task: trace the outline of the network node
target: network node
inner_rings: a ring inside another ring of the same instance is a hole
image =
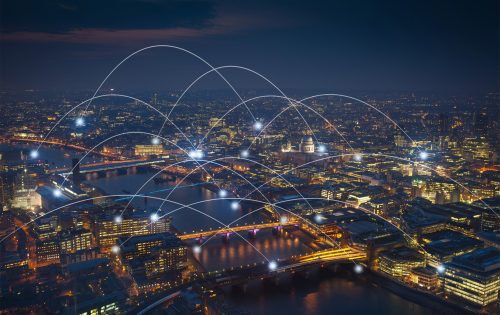
[[[314,217],[315,222],[317,223],[321,223],[323,221],[324,217],[322,215],[318,214],[317,213]]]
[[[228,193],[226,190],[222,189],[220,190],[219,191],[219,197],[223,198],[227,197]]]
[[[151,142],[153,145],[157,145],[160,144],[160,138],[156,137],[152,138]]]
[[[77,127],[81,127],[85,125],[85,121],[83,117],[79,117],[77,118],[75,123]]]
[[[249,151],[247,150],[243,150],[242,152],[241,150],[241,154],[240,152],[241,157],[246,158],[249,156]]]
[[[419,154],[420,159],[425,160],[428,158],[428,153],[424,151],[421,151]]]
[[[203,151],[199,150],[193,150],[189,152],[189,156],[193,159],[201,159],[205,156],[204,155]]]
[[[159,217],[158,213],[154,212],[156,213],[151,214],[150,219],[153,223],[154,222],[158,221],[160,217]]]
[[[241,207],[240,206],[239,202],[235,201],[234,200],[231,204],[231,209],[233,210],[237,210]]]
[[[195,246],[192,248],[193,252],[193,253],[197,254],[201,253],[201,247],[199,246]]]
[[[120,246],[116,245],[113,245],[111,249],[112,253],[117,254],[120,252]]]
[[[270,262],[269,262],[268,266],[269,270],[273,271],[277,269],[278,266],[277,263],[278,262],[272,261]]]
[[[318,146],[318,152],[323,153],[327,152],[326,151],[326,146],[322,144]]]
[[[34,159],[35,159],[39,157],[39,152],[36,150],[34,150],[30,152],[30,157]]]
[[[56,188],[53,192],[54,196],[56,197],[60,197],[62,194],[61,190],[58,188]]]
[[[262,122],[258,121],[256,121],[253,126],[256,131],[260,131],[263,127],[263,126]]]
[[[124,218],[120,215],[116,216],[115,215],[114,222],[118,224],[122,223],[123,219]]]
[[[361,274],[362,273],[364,269],[362,265],[358,264],[355,264],[354,268],[354,272],[357,274]]]
[[[281,216],[280,219],[280,223],[282,224],[286,224],[288,221],[288,217],[286,216]]]
[[[441,274],[445,272],[445,269],[444,265],[440,264],[442,265],[438,265],[436,269],[439,274]]]
[[[360,161],[362,160],[362,155],[358,153],[354,155],[354,160],[359,162]]]

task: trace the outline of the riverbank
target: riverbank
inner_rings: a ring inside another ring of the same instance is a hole
[[[464,308],[465,305],[460,305],[456,302],[419,289],[411,287],[387,276],[379,272],[373,271],[369,271],[370,280],[383,288],[400,296],[406,299],[444,314],[482,314],[480,309]]]

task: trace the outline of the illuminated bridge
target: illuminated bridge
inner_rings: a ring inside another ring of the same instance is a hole
[[[331,264],[355,261],[357,263],[366,261],[366,254],[358,250],[348,247],[342,248],[334,248],[303,255],[290,257],[289,259],[276,262],[278,266],[274,271],[269,269],[267,262],[258,263],[203,273],[196,276],[188,280],[182,281],[178,284],[179,286],[171,288],[168,292],[158,294],[152,297],[145,303],[136,309],[136,314],[145,314],[160,306],[164,303],[174,298],[180,294],[180,290],[190,286],[199,281],[205,282],[206,287],[212,287],[234,285],[244,285],[251,280],[278,279],[280,276],[302,271],[316,266],[324,266]]]
[[[209,237],[216,235],[221,235],[229,238],[229,235],[236,232],[240,232],[247,231],[255,235],[259,230],[272,228],[281,229],[286,226],[289,226],[299,224],[295,220],[291,220],[285,223],[277,222],[258,223],[256,224],[240,225],[236,225],[229,228],[212,229],[204,231],[204,230],[196,232],[181,234],[176,235],[182,240],[201,239]]]
[[[80,173],[91,173],[103,171],[108,171],[128,168],[140,166],[150,166],[166,162],[161,159],[143,160],[145,159],[138,159],[136,160],[114,161],[109,161],[97,163],[89,164],[84,164],[80,165]],[[59,168],[57,169],[53,169],[48,172],[55,173],[53,174],[65,175],[65,176],[70,174],[71,168]]]
[[[199,281],[204,282],[206,287],[212,287],[234,285],[245,285],[248,281],[258,279],[262,280],[267,279],[273,279],[277,280],[280,276],[302,271],[319,266],[322,267],[331,264],[349,262],[355,261],[357,263],[365,261],[367,257],[365,253],[350,247],[343,247],[324,250],[308,254],[290,257],[289,259],[277,261],[277,268],[274,270],[269,269],[267,262],[257,263],[209,272],[202,273],[188,280],[182,281],[177,284],[177,288],[172,287],[169,293],[164,294],[160,293],[152,297],[145,303],[136,309],[136,314],[144,314],[162,305],[162,304],[178,295],[181,289],[188,287]]]
[[[249,265],[238,268],[232,268],[219,271],[209,272],[202,276],[215,281],[215,285],[220,286],[244,284],[250,280],[258,279],[275,278],[281,274],[293,273],[302,271],[312,267],[322,267],[331,264],[345,262],[354,262],[358,263],[367,260],[367,255],[363,252],[350,247],[345,247],[341,248],[335,248],[323,250],[308,254],[292,257],[286,260],[277,261],[277,266],[274,271],[269,268],[267,263]]]

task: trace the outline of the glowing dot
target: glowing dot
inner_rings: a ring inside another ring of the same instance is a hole
[[[55,189],[53,193],[55,197],[60,197],[62,194],[61,190],[59,189]]]
[[[355,154],[354,156],[354,160],[359,162],[360,161],[362,160],[362,155],[358,153],[359,154]]]
[[[280,223],[282,224],[286,224],[288,221],[288,217],[286,216],[281,216],[280,219]]]
[[[278,265],[277,264],[275,261],[270,261],[272,262],[269,262],[268,266],[269,270],[273,271],[277,269]]]
[[[321,144],[321,145],[318,146],[318,152],[322,153],[326,152],[326,146]]]
[[[123,219],[122,216],[118,215],[119,216],[115,216],[114,221],[114,222],[118,224],[122,223]]]
[[[85,121],[83,117],[78,117],[76,120],[76,126],[80,127],[85,125]]]
[[[255,130],[259,131],[260,130],[264,127],[263,126],[262,122],[258,121],[256,121],[253,126]]]
[[[438,265],[436,269],[437,269],[438,273],[442,274],[443,273],[445,272],[445,268],[444,265]]]
[[[234,210],[238,210],[240,208],[240,204],[236,201],[233,201],[231,204],[231,209]]]
[[[151,142],[153,145],[157,145],[160,144],[160,139],[157,137],[153,137],[155,138],[152,138]]]
[[[241,157],[246,158],[249,156],[249,151],[247,150],[243,150],[242,152],[241,150],[241,154],[240,152]]]
[[[193,251],[196,255],[197,254],[201,253],[201,247],[199,246],[195,246],[193,247]]]
[[[39,157],[39,152],[36,150],[34,150],[30,152],[30,157],[34,159],[35,159]]]
[[[420,152],[419,155],[420,159],[425,160],[428,158],[428,153],[424,151]]]
[[[110,91],[113,92],[114,90],[114,88],[110,88]]]
[[[112,253],[117,254],[120,252],[120,246],[116,245],[113,245],[111,249]]]
[[[189,156],[193,159],[201,159],[205,156],[204,155],[203,151],[199,150],[193,150],[189,152]]]
[[[228,192],[226,190],[222,189],[219,191],[219,195],[221,198],[225,198],[228,194]]]
[[[159,220],[159,216],[158,213],[153,213],[152,215],[151,213],[150,220],[153,222],[155,222]]]
[[[361,274],[362,273],[364,269],[363,266],[359,264],[355,264],[354,268],[354,272],[358,274]]]
[[[315,222],[317,223],[321,223],[323,221],[324,217],[322,215],[318,214],[317,213],[314,217]]]

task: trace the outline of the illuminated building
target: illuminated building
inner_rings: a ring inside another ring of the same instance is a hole
[[[456,296],[478,305],[484,306],[497,301],[500,287],[500,251],[492,246],[484,249],[480,249],[454,258],[451,262],[445,264],[444,283],[444,289],[446,294]]]
[[[88,249],[92,248],[92,235],[90,231],[83,229],[77,229],[79,230],[64,231],[60,232],[60,238],[59,236],[60,242],[61,252],[68,253],[74,253],[81,250]]]
[[[124,217],[120,223],[116,222],[113,216],[102,216],[96,220],[95,230],[95,234],[98,245],[102,248],[109,248],[116,243],[116,240],[121,237],[128,237],[133,236],[168,232],[170,228],[170,219],[166,217],[161,218],[151,223],[149,215],[135,215],[128,217]]]
[[[349,192],[348,198],[348,202],[349,201],[359,206],[360,205],[367,202],[374,198],[379,198],[383,196],[385,192],[385,191],[382,187],[378,186],[370,186],[366,187],[362,187]]]
[[[412,249],[405,247],[401,247],[387,251],[381,252],[379,258],[379,267],[381,271],[385,273],[394,277],[405,277],[409,276],[413,268],[421,267],[425,267],[425,257],[416,251]]]
[[[225,126],[225,121],[224,119],[220,119],[216,117],[213,117],[209,119],[209,127],[212,128],[218,127],[221,128]]]
[[[164,148],[162,144],[150,144],[146,145],[135,145],[134,151],[134,155],[136,156],[143,157],[147,157],[155,155],[162,155],[164,152]]]
[[[300,152],[310,154],[315,152],[315,146],[313,138],[310,136],[304,136],[301,141],[300,146]]]
[[[410,281],[420,286],[429,290],[439,287],[439,280],[438,275],[435,269],[431,267],[415,267],[410,272]]]
[[[321,191],[321,197],[331,200],[335,199],[336,200],[345,200],[347,197],[348,193],[354,189],[355,189],[355,186],[349,183],[341,182],[343,183],[335,184],[330,181],[326,181]]]
[[[151,278],[164,273],[183,269],[186,265],[187,259],[187,248],[175,235],[168,233],[160,233],[156,234],[137,236],[132,237],[125,242],[125,238],[118,241],[125,244],[120,252],[121,255],[125,261],[135,266],[138,264],[143,266],[147,278]]]
[[[63,193],[59,196],[54,196],[54,188],[46,186],[41,186],[36,189],[36,193],[40,196],[42,209],[48,211],[61,207],[66,204],[72,200],[67,195]]]
[[[497,214],[500,213],[500,196],[488,198],[481,201],[477,201],[472,204],[477,207],[482,209],[481,226],[481,231],[492,232],[500,232],[500,219]]]
[[[448,262],[454,257],[473,251],[483,246],[483,242],[474,238],[468,237],[458,232],[450,230],[445,230],[428,234],[422,236],[422,240],[425,244],[426,252],[430,255],[428,263],[430,266],[436,267],[444,262]]]
[[[16,176],[14,183],[14,191],[12,203],[12,207],[24,209],[28,209],[41,206],[41,200],[38,194],[35,193],[36,185],[36,174],[30,174],[27,169],[23,169],[25,170],[21,172]]]
[[[121,262],[127,269],[134,280],[134,285],[140,293],[152,292],[172,285],[181,275],[180,271],[184,269],[187,265],[187,248],[175,235],[168,233],[159,233],[132,237],[125,242],[126,238],[122,238],[117,242],[124,244],[121,249],[119,255]]]
[[[60,262],[60,255],[61,249],[58,240],[55,239],[45,240],[46,241],[36,240],[36,247],[35,253],[36,261],[37,265],[46,265]]]

